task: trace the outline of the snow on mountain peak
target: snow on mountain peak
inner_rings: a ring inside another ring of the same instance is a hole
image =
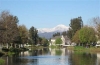
[[[56,27],[53,27],[57,29],[61,28],[62,30],[62,28],[65,29],[70,28],[62,24],[59,24],[61,25],[57,25]]]
[[[55,26],[57,27],[67,27],[65,25],[61,24],[59,25]]]
[[[55,26],[57,27],[51,28],[46,28],[38,29],[39,34],[40,33],[43,33],[48,32],[46,33],[51,32],[61,32],[66,31],[70,28],[62,24],[59,25]]]

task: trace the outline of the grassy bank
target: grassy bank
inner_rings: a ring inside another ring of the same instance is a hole
[[[99,48],[93,47],[88,48],[81,46],[74,46],[76,47],[71,46],[69,47],[65,47],[69,50],[72,50],[80,52],[91,52],[95,53],[96,52],[100,52],[100,46]]]
[[[72,49],[75,51],[82,51],[95,52],[100,52],[100,48],[92,47],[88,48],[81,46],[76,46]]]

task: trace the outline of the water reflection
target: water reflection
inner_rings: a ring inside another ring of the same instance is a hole
[[[74,54],[70,55],[70,65],[96,65],[96,58],[97,60],[96,54],[91,54],[87,52],[88,53],[84,52],[86,53],[80,52],[74,52]]]
[[[28,51],[22,52],[12,56],[1,57],[5,60],[5,64],[3,65],[100,65],[100,53],[95,54],[87,52],[76,52],[69,50],[68,50],[64,48],[59,49],[55,49],[43,48],[44,49],[40,49]]]
[[[97,53],[97,65],[100,65],[100,53]]]
[[[57,55],[64,56],[68,56],[73,53],[74,53],[74,51],[66,49],[67,48],[62,48],[60,49],[50,49],[51,55]]]

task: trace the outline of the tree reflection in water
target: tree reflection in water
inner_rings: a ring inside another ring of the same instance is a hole
[[[70,61],[70,65],[96,65],[96,61],[97,57],[96,54],[92,54],[87,52],[74,52],[74,54],[71,54],[69,58],[71,59],[69,59]]]
[[[55,55],[61,55],[62,54],[62,50],[58,49],[55,50]]]
[[[69,50],[64,48],[58,49],[54,49],[42,48],[44,49],[40,49],[28,51],[22,52],[12,56],[6,56],[1,58],[4,59],[6,63],[3,65],[45,65],[43,64],[47,65],[45,64],[50,65],[100,65],[100,54],[98,53],[96,54],[95,52],[95,54],[87,52],[81,52]]]

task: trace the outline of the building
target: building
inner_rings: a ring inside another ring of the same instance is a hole
[[[66,36],[62,36],[64,35],[60,36],[56,36],[52,38],[51,37],[51,41],[50,45],[55,45],[55,42],[57,38],[61,38],[62,42],[62,44],[60,45],[64,46],[71,45],[71,43],[70,39]]]

